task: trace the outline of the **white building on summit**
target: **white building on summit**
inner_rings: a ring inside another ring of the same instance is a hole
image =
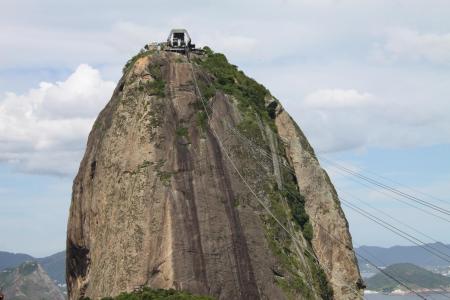
[[[167,39],[167,45],[173,48],[184,48],[186,47],[191,48],[195,48],[195,45],[191,44],[191,39],[186,29],[172,29]]]
[[[186,29],[172,29],[165,43],[152,42],[144,46],[144,51],[151,50],[156,50],[160,51],[160,50],[185,54],[187,54],[190,52],[198,54],[202,54],[204,51],[201,49],[196,49]]]
[[[196,49],[186,29],[172,29],[167,39],[166,48],[165,46],[164,50],[169,51],[183,53],[187,53],[189,52],[200,53],[204,52],[200,49]]]

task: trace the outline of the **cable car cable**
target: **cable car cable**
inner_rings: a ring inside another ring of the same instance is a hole
[[[353,177],[348,177],[348,179],[358,184],[363,186],[376,192],[384,195],[390,198],[402,203],[406,205],[414,208],[424,213],[437,218],[445,222],[450,223],[450,220],[440,215],[438,215],[431,211],[429,211],[421,207],[415,205],[408,201],[403,199],[398,196],[390,194],[386,191],[382,189],[378,189],[372,185],[370,185],[362,181],[357,180],[357,178]],[[335,169],[338,173],[344,176],[348,176],[348,174],[339,169]],[[332,166],[330,167],[334,168],[336,167]]]
[[[404,204],[419,210],[424,213],[429,215],[440,219],[445,222],[450,223],[450,221],[442,216],[436,214],[432,212],[419,207],[395,195],[387,194],[384,189],[379,190],[375,188],[371,185],[366,184],[362,181],[358,181],[355,177],[350,177],[349,179],[361,185],[374,190],[378,192]],[[270,160],[273,160],[272,156],[266,151],[245,136],[241,133],[233,128],[229,127],[229,128],[235,135],[253,148],[259,149],[256,152],[260,153],[264,157]],[[284,157],[280,154],[276,154],[283,159],[282,160],[280,165],[288,171],[295,175],[296,175],[295,170],[288,166],[284,163]],[[336,168],[340,174],[343,171],[332,165],[332,167]]]
[[[418,242],[419,240],[390,224],[374,216],[353,204],[345,200],[341,196],[340,200],[344,206],[348,207],[359,214],[369,219],[395,234],[400,236],[416,245],[420,247],[431,254],[437,257],[446,262],[450,263],[450,260],[446,254],[436,250],[436,252],[421,244],[421,242]],[[438,253],[443,253],[441,254]]]
[[[379,267],[374,263],[362,255],[355,252],[356,255],[361,258],[374,267],[379,271],[388,277],[404,287],[411,292],[420,298],[425,300],[428,299],[421,295],[416,291],[411,288],[407,285],[396,278]],[[323,229],[327,234],[330,237],[334,240],[343,245],[346,246],[341,240],[337,238],[333,235],[325,228],[320,224],[316,224]]]
[[[384,189],[391,192],[420,204],[441,213],[450,216],[450,211],[446,209],[414,196],[410,195],[392,187],[386,185],[369,177],[363,175],[357,172],[351,170],[341,165],[326,158],[321,157],[326,161],[347,173],[348,173],[365,181]]]
[[[449,246],[435,239],[429,235],[404,222],[388,213],[380,209],[379,209],[358,197],[346,191],[339,189],[337,190],[341,193],[342,193],[346,194],[362,203],[366,206],[391,219],[417,233],[431,240],[436,243],[437,243],[450,250]]]
[[[229,161],[231,165],[238,175],[244,184],[259,203],[269,214],[281,227],[285,231],[289,234],[294,241],[299,242],[290,232],[278,219],[258,196],[245,179],[242,174],[239,170],[226,149],[224,147],[220,138],[214,128],[211,126],[212,133],[216,138],[219,146],[223,151],[225,155]],[[190,65],[196,89],[196,92],[201,100],[203,107],[209,121],[211,121],[211,117],[207,109],[206,104],[203,98],[200,90],[198,86],[192,62]],[[318,265],[320,268],[327,269],[326,265],[321,265],[314,253],[313,253],[306,248],[303,250],[308,253]],[[348,284],[341,285],[346,286],[352,290],[359,297],[361,293],[357,290]],[[328,269],[329,274],[332,274],[331,270]]]

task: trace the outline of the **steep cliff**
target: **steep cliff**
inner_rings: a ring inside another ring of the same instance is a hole
[[[152,50],[136,55],[124,69],[124,73],[110,101],[97,119],[89,136],[86,152],[74,181],[67,236],[67,280],[70,299],[115,295],[142,286],[157,288],[173,288],[222,299],[361,299],[360,278],[347,225],[334,189],[325,172],[321,169],[312,149],[298,127],[268,90],[228,63],[224,56],[207,49],[205,55],[192,55],[190,61],[183,55]],[[346,248],[334,242],[327,234],[332,235],[348,244]]]

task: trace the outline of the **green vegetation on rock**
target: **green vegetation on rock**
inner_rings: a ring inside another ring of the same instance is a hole
[[[176,135],[180,137],[187,137],[188,133],[188,129],[185,127],[180,127],[176,129]]]
[[[312,227],[309,221],[309,217],[305,209],[305,200],[298,190],[298,188],[294,181],[292,180],[284,184],[284,190],[281,192],[287,201],[291,210],[294,221],[302,228],[303,236],[307,241],[311,241],[313,237]]]
[[[199,81],[199,88],[206,99],[208,99],[215,95],[216,90],[222,91],[238,100],[242,112],[246,112],[250,109],[258,114],[265,119],[269,119],[269,115],[265,105],[265,97],[271,93],[262,85],[247,76],[234,65],[230,64],[224,54],[218,53],[214,53],[210,48],[205,47],[206,58],[194,60],[198,64],[211,75],[212,75],[211,82]]]
[[[118,296],[114,297],[105,297],[101,300],[164,300],[214,300],[210,297],[204,296],[193,295],[187,292],[182,291],[178,291],[171,289],[167,290],[161,289],[152,289],[145,287],[142,290],[130,293],[122,293]],[[83,300],[90,300],[90,298],[83,298]]]
[[[148,91],[151,95],[155,95],[161,98],[165,96],[165,82],[163,79],[161,69],[162,65],[156,62],[153,62],[149,67],[149,72],[153,79],[153,81],[148,82]]]
[[[148,67],[148,71],[151,76],[153,80],[143,83],[139,83],[138,87],[139,91],[145,91],[151,95],[154,95],[162,98],[165,97],[165,82],[163,78],[161,69],[163,65],[161,60],[155,58]],[[123,69],[123,74],[126,74],[140,58],[156,54],[155,51],[141,51],[127,62]]]
[[[401,263],[388,266],[384,271],[384,272],[396,278],[412,289],[422,288],[432,289],[449,288],[450,286],[450,278],[432,272],[410,263]],[[366,280],[367,289],[376,291],[391,292],[396,289],[401,289],[405,290],[406,289],[387,276],[382,273],[379,273]]]
[[[287,276],[277,278],[276,282],[287,294],[292,296],[295,300],[294,294],[302,294],[306,300],[313,298],[310,285],[313,284],[323,300],[333,299],[333,291],[327,279],[325,272],[318,264],[315,258],[305,251],[304,254],[308,264],[306,268],[298,259],[293,250],[292,239],[287,233],[273,218],[267,217],[265,221],[267,232],[267,237],[271,250],[279,259],[284,269],[288,272]],[[296,224],[300,226],[303,236],[307,241],[311,241],[313,232],[308,216],[305,211],[304,200],[302,204],[300,199],[304,199],[296,188],[294,193],[294,187],[292,182],[286,185],[292,189],[286,196],[287,190],[279,191],[274,183],[271,191],[266,191],[271,201],[271,211],[282,224],[285,228],[289,228],[289,218],[292,218]],[[287,216],[287,212],[281,203],[289,196],[288,204],[290,201],[291,216]],[[303,278],[298,274],[301,272],[310,279]],[[308,276],[311,271],[311,277]]]
[[[30,274],[34,272],[38,269],[38,264],[35,262],[27,262],[25,263],[24,263],[18,267],[18,271],[20,275],[25,276]]]
[[[315,281],[319,288],[320,295],[323,300],[330,300],[334,299],[333,295],[334,295],[333,289],[328,281],[327,277],[324,271],[318,264],[315,260],[309,253],[305,253],[306,256],[310,264],[310,266],[314,276],[314,281]],[[308,224],[311,226],[309,222]]]
[[[149,55],[149,52],[145,51],[140,51],[140,52],[127,61],[127,62],[123,68],[122,70],[123,74],[127,73],[128,71],[134,64],[139,58],[144,57]]]
[[[160,160],[156,163],[155,168],[156,174],[157,176],[160,180],[163,185],[167,187],[168,186],[170,185],[170,181],[172,177],[172,173],[164,170],[163,169],[165,162],[164,160]]]
[[[281,194],[278,190],[276,184],[273,182],[265,186],[264,190],[270,201],[271,211],[274,215],[283,225],[282,228],[275,219],[268,215],[263,218],[266,230],[266,237],[270,248],[273,254],[278,258],[281,265],[279,275],[275,276],[275,282],[281,287],[288,297],[288,299],[296,299],[297,295],[302,295],[304,299],[310,299],[314,297],[305,279],[301,277],[302,269],[302,264],[297,256],[293,252],[293,243],[292,239],[283,227],[288,228],[290,218],[282,203],[283,199]]]
[[[200,112],[197,112],[197,123],[200,128],[205,129],[207,125],[208,120],[206,112],[202,111],[198,111]]]
[[[314,258],[306,254],[307,264],[302,263],[295,252],[295,247],[291,237],[282,227],[289,228],[291,220],[298,225],[297,229],[301,229],[304,238],[309,242],[313,239],[313,230],[305,206],[305,200],[299,190],[295,176],[288,172],[282,171],[283,188],[280,190],[272,179],[266,181],[264,191],[270,201],[271,211],[283,225],[283,227],[269,215],[263,218],[265,224],[267,240],[272,251],[279,259],[283,275],[275,275],[275,281],[285,292],[290,298],[294,299],[300,295],[307,299],[313,298],[313,293],[309,284],[313,284],[323,299],[333,299],[333,291],[324,272],[317,264]],[[267,105],[266,98],[273,98],[265,87],[247,76],[234,65],[230,64],[222,53],[214,53],[210,48],[205,47],[205,57],[194,60],[203,72],[199,72],[199,87],[203,96],[208,100],[220,91],[232,97],[237,101],[242,120],[237,126],[238,130],[256,145],[266,151],[271,152],[269,145],[270,136],[263,129],[267,127],[277,135],[277,131],[274,121],[276,110],[276,105]],[[277,154],[287,161],[284,147],[281,143],[277,143],[279,148]],[[244,154],[240,153],[242,159],[247,159]],[[307,279],[308,275],[311,271],[312,278]]]

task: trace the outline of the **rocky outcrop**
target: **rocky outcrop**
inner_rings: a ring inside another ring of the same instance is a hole
[[[337,299],[348,299],[355,295],[355,291],[361,288],[363,284],[360,275],[348,228],[348,223],[340,206],[337,194],[326,172],[321,168],[312,148],[303,133],[288,114],[280,107],[275,120],[279,135],[286,144],[286,150],[289,161],[295,172],[301,193],[305,198],[305,207],[312,223],[314,234],[312,241],[313,248],[319,260],[329,277],[333,286],[334,294]]]
[[[356,284],[359,277],[345,218],[330,182],[314,158],[305,157],[304,151],[312,153],[303,136],[290,128],[296,126],[278,104],[266,108],[265,99],[272,97],[268,91],[228,63],[223,56],[208,50],[206,55],[191,57],[192,63],[180,54],[152,51],[140,54],[131,60],[110,101],[100,114],[89,136],[86,152],[74,181],[67,236],[67,280],[70,299],[108,297],[143,286],[179,289],[223,299],[309,299],[332,298],[343,299],[355,299],[361,296]],[[338,250],[339,246],[325,239],[317,224],[321,224],[348,243],[349,249]],[[196,80],[206,103],[207,115],[194,84]],[[290,145],[280,142],[281,138],[294,139]],[[283,165],[287,165],[296,172],[287,172]],[[314,186],[321,188],[313,192]]]
[[[4,295],[5,300],[38,300],[45,299],[64,300],[65,296],[39,264],[36,262],[28,261],[15,268],[10,268],[3,270],[0,274],[0,286],[1,290]]]

